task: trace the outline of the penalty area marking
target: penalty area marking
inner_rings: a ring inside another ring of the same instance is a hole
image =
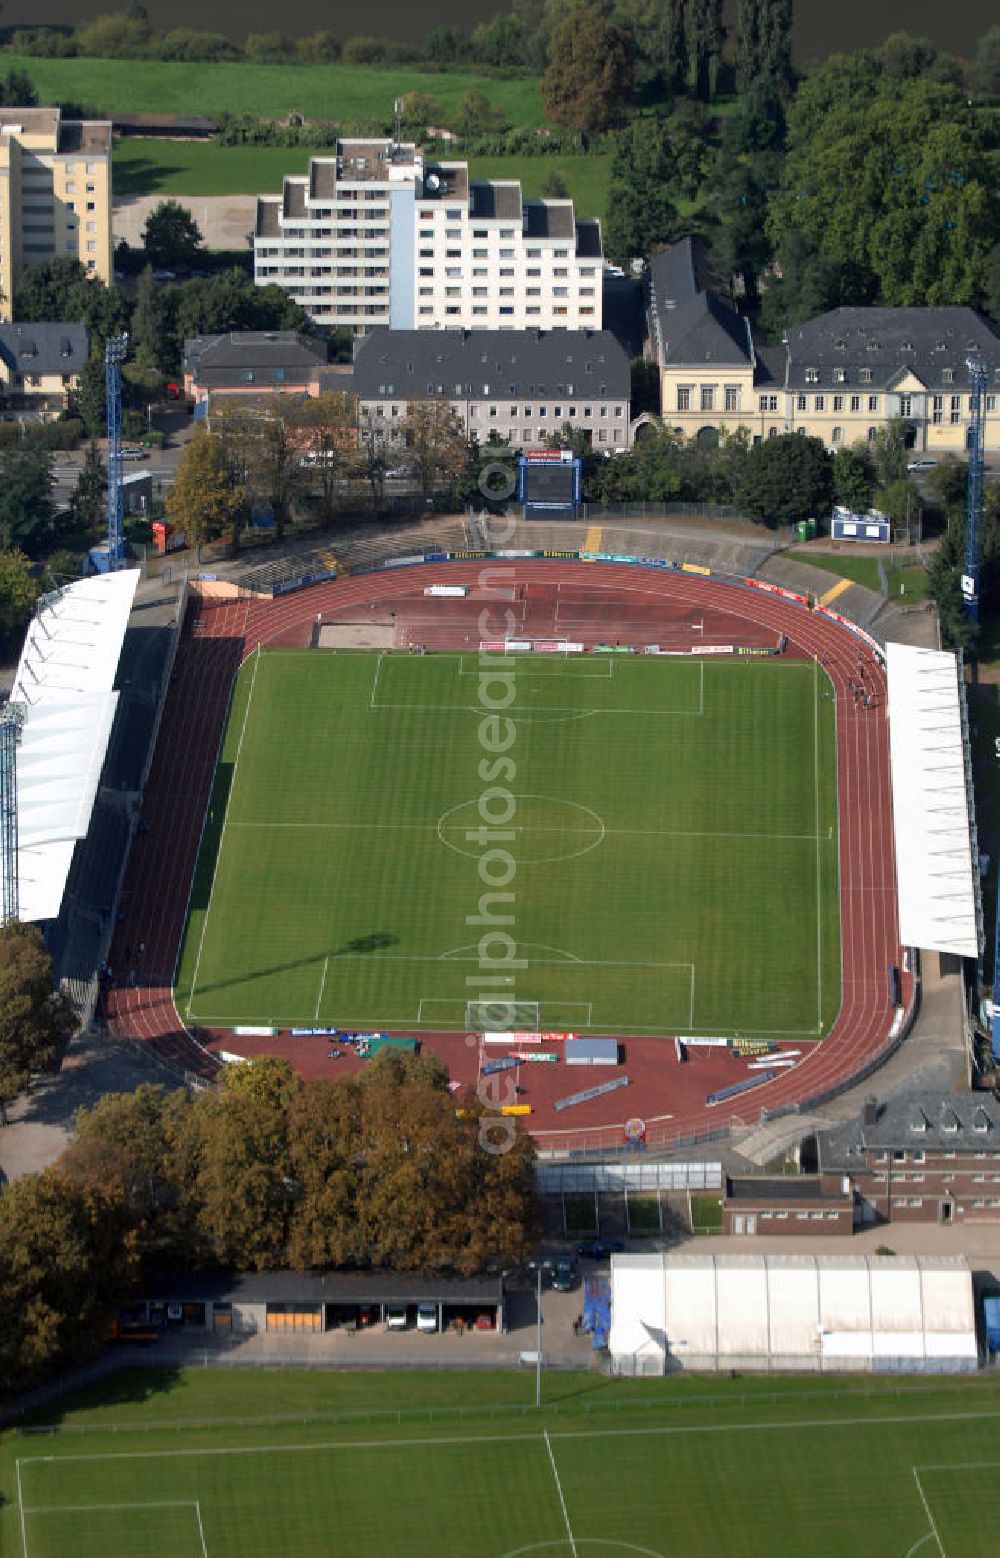
[[[17,1476],[24,1558],[29,1558],[25,1521],[27,1516],[41,1516],[75,1514],[88,1515],[174,1509],[194,1509],[202,1558],[209,1558],[199,1499],[186,1499],[157,1501],[103,1502],[99,1503],[25,1506],[21,1498],[20,1485],[21,1458],[17,1462]]]
[[[318,1020],[324,992],[328,969],[329,959],[328,953],[324,962],[320,987],[315,1009],[314,1017]]]

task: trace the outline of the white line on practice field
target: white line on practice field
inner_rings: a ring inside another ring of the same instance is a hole
[[[314,1452],[404,1449],[470,1448],[480,1444],[537,1443],[539,1432],[486,1435],[470,1434],[433,1437],[424,1431],[420,1436],[366,1440],[350,1439],[241,1446],[194,1446],[169,1449],[73,1453],[59,1456],[39,1455],[20,1458],[17,1465],[81,1463],[167,1459],[310,1453]],[[680,1424],[603,1429],[554,1430],[551,1437],[556,1440],[668,1437],[745,1433],[750,1434],[811,1430],[876,1429],[883,1427],[946,1422],[983,1423],[1000,1420],[1000,1409],[988,1412],[916,1414],[789,1420],[750,1423]]]
[[[693,961],[690,965],[690,995],[688,1028],[694,1030],[694,1019],[695,989],[696,966]]]
[[[318,1020],[324,992],[329,962],[329,953],[324,960],[320,989],[317,999],[314,1017]]]
[[[32,1515],[40,1515],[74,1513],[119,1512],[127,1510],[147,1510],[177,1508],[197,1508],[197,1500],[170,1500],[168,1501],[144,1501],[110,1502],[55,1505],[41,1505],[29,1507],[24,1513]]]
[[[20,1524],[23,1554],[23,1558],[28,1558],[28,1548],[26,1532],[25,1510],[24,1506],[21,1482],[21,1461],[19,1457],[16,1462],[16,1479],[20,1517]]]
[[[239,762],[247,729],[257,673],[260,662],[260,646],[258,645],[243,721],[234,762],[231,784],[217,852],[212,883],[199,941],[198,953],[190,987],[186,1015],[191,1018],[206,933],[210,918],[215,889],[221,866],[224,841],[235,795]]]
[[[912,1469],[914,1478],[934,1539],[937,1544],[941,1558],[946,1558],[945,1550],[935,1521],[927,1499],[923,1490],[918,1471],[916,1465]]]
[[[554,1478],[571,1551],[574,1558],[578,1558],[576,1545],[554,1456],[547,1429],[544,1434],[545,1442]]]
[[[195,1508],[199,1534],[201,1545],[203,1558],[208,1558],[208,1551],[204,1531],[200,1506],[200,1500],[195,1501]]]
[[[383,657],[380,652],[377,659],[370,699],[370,709],[374,710],[379,707],[375,701]]]

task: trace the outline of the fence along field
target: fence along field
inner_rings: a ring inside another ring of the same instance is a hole
[[[834,710],[825,677],[812,662],[557,656],[516,661],[516,776],[514,936],[529,966],[517,975],[515,995],[543,1029],[634,1033],[755,1033],[820,1038],[839,1009],[839,932]],[[179,967],[178,1002],[183,1015],[202,1024],[334,1025],[456,1031],[464,1029],[479,932],[468,929],[482,889],[469,831],[479,825],[477,662],[474,655],[378,655],[279,650],[254,655],[240,673],[221,754]]]
[[[192,1424],[170,1431],[172,1390],[113,1412],[119,1424],[76,1434],[72,1407],[54,1434],[9,1433],[1,1453],[3,1550],[33,1558],[97,1558],[108,1553],[193,1558],[407,1555],[411,1558],[503,1558],[534,1551],[585,1557],[637,1552],[660,1557],[839,1558],[901,1558],[919,1553],[976,1558],[995,1552],[995,1530],[981,1495],[997,1483],[987,1444],[1000,1410],[995,1381],[921,1384],[876,1379],[828,1381],[683,1379],[611,1383],[589,1376],[554,1377],[550,1389],[562,1399],[538,1410],[515,1408],[510,1392],[523,1378],[485,1374],[452,1380],[375,1375],[372,1389],[393,1378],[399,1400],[414,1400],[423,1386],[440,1399],[443,1385],[466,1404],[460,1420],[394,1421],[394,1415],[355,1425],[304,1416],[298,1422]],[[217,1382],[231,1401],[242,1386],[258,1404],[266,1390],[279,1408],[286,1380],[298,1401],[321,1407],[341,1389],[335,1378],[275,1375],[207,1380],[199,1395]],[[508,1406],[475,1408],[475,1389],[484,1402],[506,1397]]]

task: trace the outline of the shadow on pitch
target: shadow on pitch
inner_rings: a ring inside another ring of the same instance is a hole
[[[197,993],[200,1001],[205,994],[243,985],[253,980],[296,971],[304,967],[321,965],[324,958],[330,959],[372,954],[399,944],[400,938],[393,933],[377,932],[351,939],[338,948],[331,949],[327,954],[314,954],[280,964],[254,970],[252,974],[244,974],[228,979],[205,983],[199,982]]]

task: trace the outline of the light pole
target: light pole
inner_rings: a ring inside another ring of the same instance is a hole
[[[542,1316],[541,1303],[544,1262],[540,1261],[529,1262],[529,1269],[534,1269],[536,1273],[536,1334],[535,1367],[536,1379],[535,1405],[538,1409],[541,1404],[541,1388],[542,1354],[541,1336]]]

